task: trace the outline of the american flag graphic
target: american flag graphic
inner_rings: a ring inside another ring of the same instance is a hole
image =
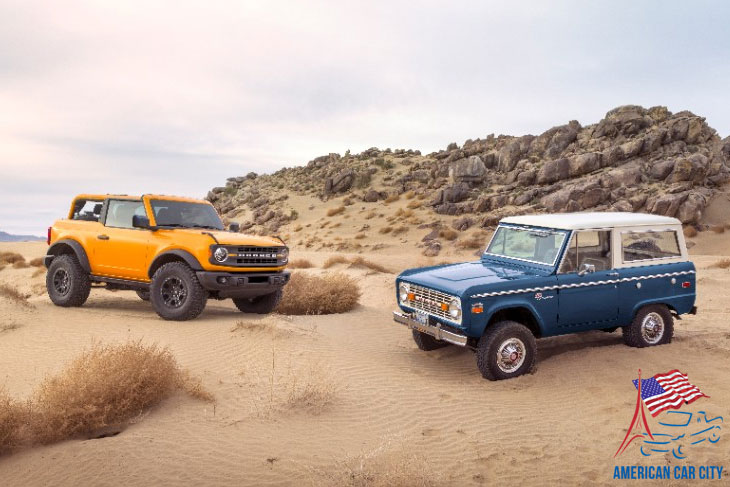
[[[642,379],[641,392],[642,399],[653,417],[668,409],[679,409],[684,403],[689,404],[702,397],[710,397],[701,392],[699,388],[689,382],[687,375],[675,369],[663,374],[658,374],[651,378],[647,379]],[[638,390],[638,380],[633,380],[634,385]]]

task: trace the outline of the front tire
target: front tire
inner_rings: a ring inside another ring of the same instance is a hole
[[[200,284],[194,272],[187,264],[180,262],[171,262],[162,266],[155,272],[150,289],[150,299],[154,308],[160,317],[167,320],[184,321],[193,319],[200,315],[205,307],[207,300],[207,294]]]
[[[670,343],[673,336],[673,318],[668,308],[663,305],[650,305],[640,308],[630,326],[623,327],[623,334],[624,342],[629,346],[640,348],[665,344]]]
[[[419,349],[423,351],[431,351],[442,348],[448,346],[448,343],[438,340],[430,335],[421,332],[416,330],[412,330],[413,339]]]
[[[233,302],[240,311],[245,313],[264,314],[269,314],[277,307],[283,296],[283,289],[279,289],[272,293],[252,298],[233,298]]]
[[[476,351],[477,359],[477,365],[483,377],[493,381],[513,378],[531,371],[535,364],[537,347],[535,338],[531,331],[522,324],[512,321],[503,321],[490,326],[480,340]]]
[[[48,294],[51,300],[55,305],[65,307],[77,307],[81,306],[85,303],[89,296],[91,288],[91,283],[89,275],[81,266],[76,256],[65,254],[54,258],[48,269],[46,277],[46,285]]]

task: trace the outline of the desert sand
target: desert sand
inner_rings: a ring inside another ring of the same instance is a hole
[[[169,347],[183,368],[198,376],[216,399],[214,405],[179,394],[161,404],[116,436],[99,439],[73,440],[0,457],[1,485],[299,485],[344,484],[364,479],[375,485],[427,480],[437,485],[488,485],[498,482],[544,485],[613,484],[614,465],[682,465],[669,454],[643,458],[635,444],[616,460],[614,456],[634,412],[636,393],[631,381],[640,367],[645,377],[678,368],[709,396],[681,409],[730,416],[730,300],[730,269],[710,267],[730,253],[730,231],[718,235],[706,230],[694,238],[690,254],[698,269],[698,314],[675,322],[675,340],[669,345],[646,349],[625,347],[619,333],[590,332],[538,341],[539,355],[535,373],[507,381],[490,382],[481,378],[471,351],[452,346],[429,353],[418,351],[407,329],[392,322],[391,311],[395,309],[394,276],[404,268],[430,263],[474,259],[474,250],[445,249],[437,258],[426,259],[414,245],[427,230],[411,229],[395,237],[370,231],[362,244],[387,243],[384,249],[361,248],[359,254],[384,265],[393,273],[381,273],[339,265],[334,268],[357,278],[363,291],[358,308],[345,314],[321,316],[244,315],[228,301],[211,301],[199,319],[183,323],[163,321],[133,293],[95,289],[84,307],[70,310],[53,306],[45,294],[44,275],[33,268],[0,270],[0,281],[31,295],[28,306],[0,298],[0,385],[17,398],[27,397],[40,380],[59,370],[89,344],[140,340]],[[320,228],[325,209],[317,207],[294,240],[292,259],[309,259],[315,267],[294,272],[322,273],[325,259],[344,252],[305,249],[307,238],[333,239]],[[728,465],[727,438],[716,445],[696,445],[687,461],[690,465]],[[0,244],[0,251],[17,251],[28,259],[45,254],[45,243]],[[367,221],[354,216],[342,220],[353,236]],[[314,390],[309,400],[289,397],[295,388]]]

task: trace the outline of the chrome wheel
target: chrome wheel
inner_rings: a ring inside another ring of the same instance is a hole
[[[665,328],[664,321],[661,315],[656,312],[649,312],[644,318],[641,325],[641,334],[643,339],[649,344],[657,344],[663,337]]]
[[[160,293],[164,305],[173,308],[178,308],[183,305],[187,297],[187,290],[185,285],[182,280],[177,277],[172,277],[172,276],[165,279],[161,286]]]
[[[525,350],[526,348],[523,342],[517,338],[509,338],[503,342],[497,349],[496,360],[497,365],[502,372],[511,373],[519,369],[525,361]]]
[[[68,273],[64,268],[60,268],[55,271],[53,278],[53,284],[55,291],[59,294],[63,296],[69,292],[70,288],[70,278]]]

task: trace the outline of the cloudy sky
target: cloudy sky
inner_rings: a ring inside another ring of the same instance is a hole
[[[276,1],[71,1],[0,0],[0,230],[41,235],[52,221],[66,213],[72,195],[82,192],[161,193],[201,196],[228,177],[298,165],[327,152],[360,151],[372,146],[419,149],[426,152],[491,133],[520,134],[537,133],[575,118],[584,124],[595,123],[610,109],[621,104],[666,105],[673,111],[688,109],[707,118],[723,137],[730,133],[730,3],[669,1],[540,2]]]

